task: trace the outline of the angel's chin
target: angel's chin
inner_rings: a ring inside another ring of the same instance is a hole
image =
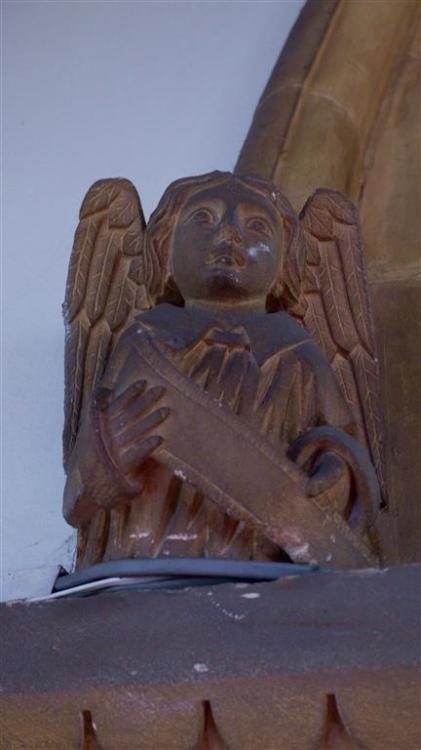
[[[237,270],[226,268],[216,268],[208,278],[206,282],[206,291],[209,299],[228,298],[239,299],[243,299],[249,295],[242,282],[240,275]]]

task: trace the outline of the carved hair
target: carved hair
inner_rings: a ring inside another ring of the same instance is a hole
[[[305,261],[305,246],[299,220],[288,199],[282,195],[273,183],[255,174],[234,175],[229,172],[214,171],[203,175],[179,179],[168,186],[148,223],[145,241],[145,258],[148,271],[148,286],[152,297],[156,299],[161,296],[165,298],[171,293],[167,291],[171,286],[169,263],[173,237],[179,215],[185,202],[196,192],[234,180],[266,199],[269,203],[275,207],[282,219],[286,237],[285,255],[280,277],[275,284],[270,294],[270,303],[271,309],[285,308],[294,313],[299,306],[300,294]]]

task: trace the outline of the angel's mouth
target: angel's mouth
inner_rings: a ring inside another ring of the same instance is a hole
[[[238,253],[224,250],[226,251],[220,252],[222,251],[211,253],[206,259],[206,265],[215,267],[242,268],[245,266],[246,262],[244,258]]]

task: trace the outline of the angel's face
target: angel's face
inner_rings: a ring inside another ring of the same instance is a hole
[[[266,299],[278,276],[282,258],[283,236],[282,220],[275,208],[264,198],[239,182],[233,180],[228,183],[205,189],[194,194],[183,206],[174,234],[172,252],[172,276],[186,303],[202,301],[229,304],[244,301],[264,308]]]

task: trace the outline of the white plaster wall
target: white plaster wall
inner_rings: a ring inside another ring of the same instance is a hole
[[[101,177],[126,176],[138,186],[147,217],[170,181],[182,176],[233,167],[259,97],[282,46],[302,6],[304,0],[183,2],[67,1],[14,0],[3,4],[3,167],[3,222],[2,241],[3,263],[3,382],[2,561],[3,599],[48,594],[59,563],[69,566],[73,547],[72,529],[61,518],[61,499],[64,480],[61,464],[61,446],[63,383],[63,330],[61,311],[68,260],[80,202],[91,183]]]

